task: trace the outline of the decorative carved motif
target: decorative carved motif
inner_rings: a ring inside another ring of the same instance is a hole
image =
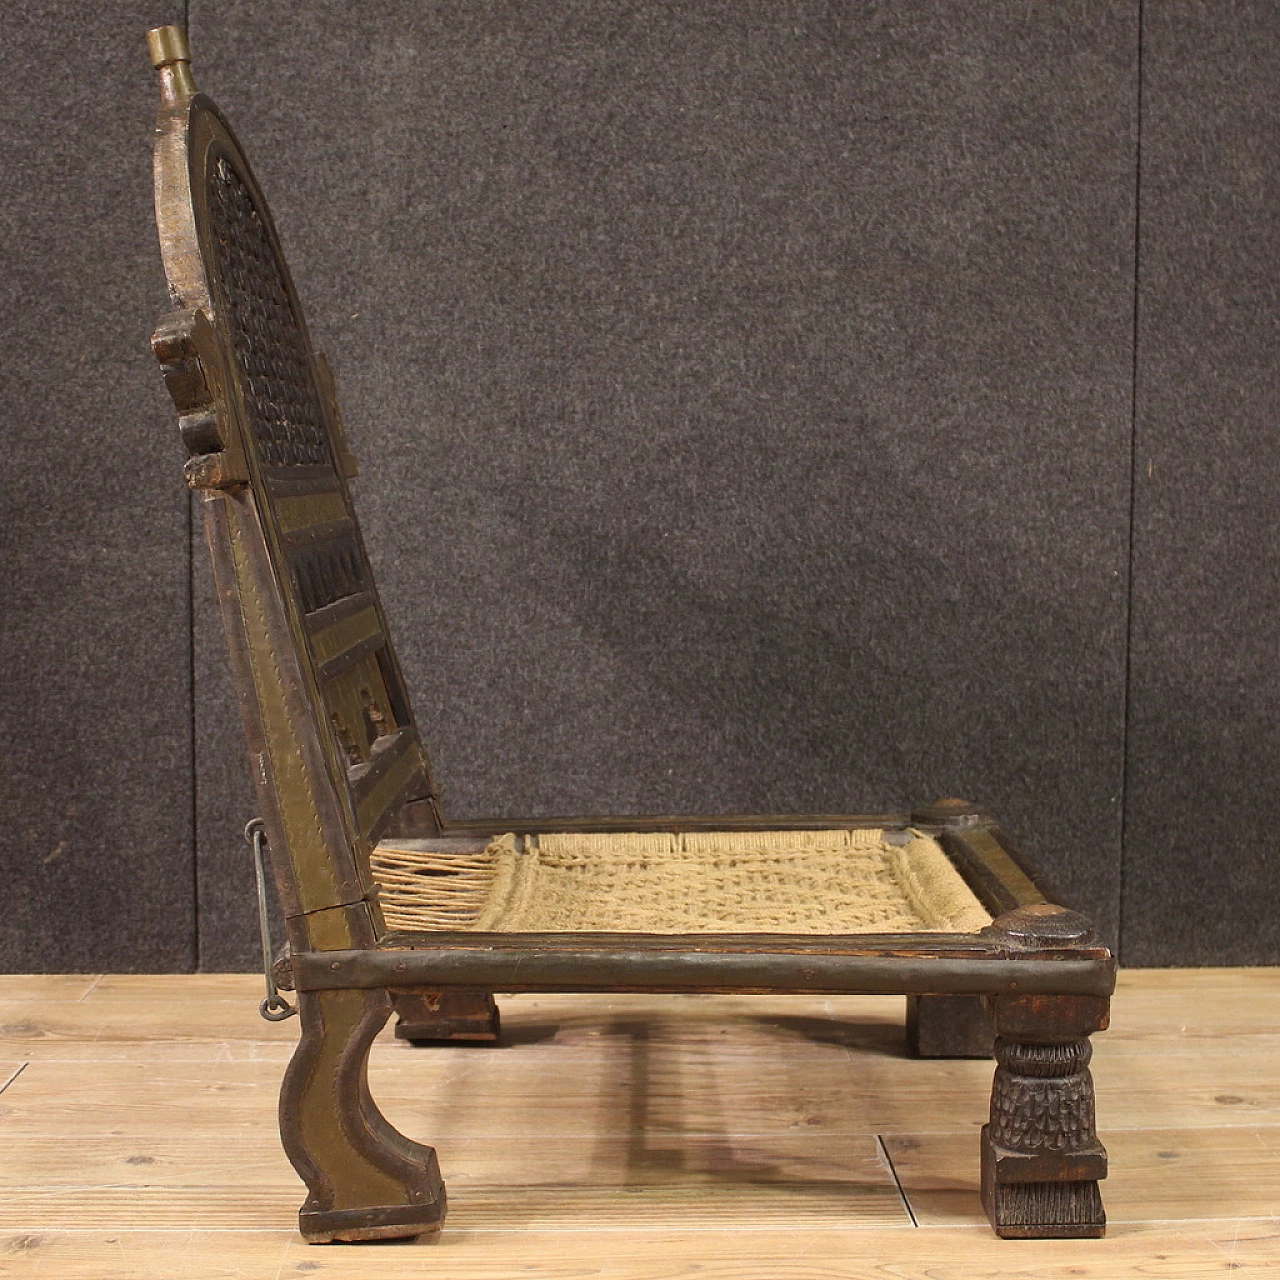
[[[1031,1153],[1080,1151],[1096,1144],[1093,1085],[1088,1066],[1092,1050],[1087,1038],[1056,1044],[1027,1044],[1000,1037],[996,1043],[997,1068],[992,1094],[990,1135],[993,1142],[1010,1151]]]

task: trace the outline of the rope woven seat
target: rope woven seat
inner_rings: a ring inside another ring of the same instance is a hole
[[[445,814],[362,537],[351,487],[359,468],[346,443],[333,373],[312,342],[266,201],[230,125],[193,83],[185,31],[171,25],[149,33],[161,97],[155,144],[155,208],[172,307],[152,337],[188,453],[184,478],[199,498],[261,812],[249,827],[257,868],[268,1018],[299,1014],[300,1037],[282,1084],[278,1116],[284,1150],[309,1190],[297,1222],[309,1242],[403,1238],[440,1229],[448,1202],[434,1149],[394,1130],[369,1093],[367,1055],[393,1011],[397,1036],[413,1044],[497,1041],[501,1029],[494,992],[701,992],[906,996],[906,1046],[918,1057],[997,1056],[988,1122],[980,1136],[982,1203],[1000,1236],[1100,1236],[1106,1155],[1095,1134],[1089,1036],[1106,1026],[1115,962],[1087,919],[1067,907],[984,808],[953,798],[897,813],[456,819]],[[287,937],[283,955],[272,948],[266,874],[268,854]],[[296,991],[296,1010],[277,988]]]
[[[579,931],[676,933],[705,932],[856,933],[972,932],[991,924],[991,917],[935,840],[918,831],[856,830],[668,833],[664,832],[503,834],[473,856],[433,852],[429,842],[382,842],[370,857],[388,927],[405,930],[460,929],[502,932]]]

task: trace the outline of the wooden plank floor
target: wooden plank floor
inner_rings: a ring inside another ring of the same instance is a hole
[[[255,1013],[261,979],[238,976],[0,977],[0,1276],[103,1280],[465,1277],[469,1280],[510,1280],[514,1277],[787,1280],[1190,1277],[1280,1275],[1280,970],[1127,971],[1113,1005],[1113,1030],[1094,1039],[1100,1130],[1113,1161],[1105,1191],[1111,1224],[1106,1241],[1002,1242],[988,1231],[978,1203],[977,1130],[985,1115],[991,1063],[909,1061],[902,1050],[902,1001],[882,998],[512,997],[503,1000],[504,1046],[415,1050],[385,1036],[373,1054],[372,1088],[394,1124],[438,1147],[450,1194],[450,1220],[434,1242],[308,1247],[293,1232],[302,1190],[279,1149],[274,1113],[279,1078],[296,1036],[296,1023],[266,1024]]]

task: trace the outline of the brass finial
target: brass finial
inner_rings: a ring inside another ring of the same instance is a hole
[[[152,62],[159,75],[162,98],[166,104],[178,104],[194,96],[197,91],[190,69],[190,49],[185,29],[175,24],[150,29],[147,36],[148,47]]]

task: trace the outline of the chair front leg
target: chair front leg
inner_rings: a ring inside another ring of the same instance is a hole
[[[283,1082],[279,1113],[284,1150],[310,1192],[299,1214],[300,1232],[312,1243],[410,1237],[439,1228],[445,1215],[445,1193],[434,1150],[411,1141],[392,1127],[378,1109],[368,1089],[367,1066],[370,1045],[391,1012],[391,1000],[384,991],[336,991],[300,992],[298,998],[302,1035]]]
[[[1106,1152],[1096,1137],[1093,1082],[1088,1066],[1092,1052],[1088,1035],[1107,1026],[1107,999],[1098,997],[1036,996],[1000,996],[992,999],[997,1065],[992,1092],[990,1122],[982,1131],[982,1201],[996,1233],[1005,1238],[1097,1238],[1104,1234],[1105,1216],[1097,1182],[1107,1175]]]

